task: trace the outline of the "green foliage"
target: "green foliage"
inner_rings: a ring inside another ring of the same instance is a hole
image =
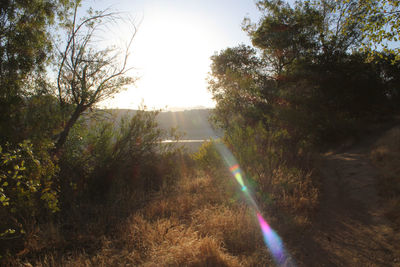
[[[370,53],[370,59],[377,55],[382,57],[385,54],[389,54],[393,55],[392,62],[400,61],[400,48],[395,46],[400,40],[400,3],[396,0],[368,0],[364,1],[346,0],[340,0],[338,6],[344,6],[347,8],[339,10],[342,15],[346,17],[346,26],[354,24],[360,24],[362,35],[362,51]],[[342,29],[346,34],[349,28],[346,27]],[[384,54],[377,52],[382,50]]]
[[[338,54],[336,60],[326,61],[326,55],[317,56],[314,62],[303,62],[294,67],[289,80],[280,91],[289,105],[279,105],[279,117],[289,125],[301,138],[305,138],[318,144],[329,143],[355,133],[365,122],[374,120],[386,113],[390,113],[390,103],[394,100],[388,98],[387,92],[391,91],[387,83],[382,77],[382,67],[365,62],[366,56],[359,54]]]
[[[288,133],[284,130],[268,130],[261,122],[253,127],[241,127],[238,125],[232,130],[226,134],[225,138],[227,143],[231,146],[234,154],[242,167],[252,180],[258,184],[259,190],[267,192],[269,189],[274,170],[284,163],[286,159],[285,157],[290,153],[297,153],[294,151],[288,151],[289,138]]]
[[[145,190],[156,188],[162,184],[162,177],[157,175],[157,168],[154,164],[157,160],[157,152],[161,152],[161,142],[166,133],[159,129],[155,118],[158,112],[152,112],[139,110],[132,118],[122,118],[116,135],[116,139],[112,146],[111,154],[109,160],[109,164],[106,171],[102,171],[104,175],[99,176],[108,184],[111,178],[114,174],[119,177],[118,186],[132,189],[136,187]]]
[[[128,74],[129,68],[127,64],[129,49],[136,31],[135,25],[124,51],[112,48],[101,49],[97,42],[97,31],[104,22],[121,21],[116,13],[98,12],[90,10],[85,18],[77,14],[81,1],[57,0],[5,0],[0,5],[0,239],[0,254],[5,248],[11,256],[25,246],[25,250],[36,254],[35,249],[43,249],[40,238],[44,224],[60,221],[66,224],[73,223],[84,217],[89,217],[101,205],[101,215],[116,214],[125,208],[131,209],[146,192],[159,189],[167,183],[173,183],[180,174],[179,161],[183,160],[180,152],[171,145],[160,143],[168,134],[159,129],[155,119],[157,112],[138,111],[132,118],[125,117],[121,121],[108,117],[100,121],[86,115],[94,110],[97,103],[112,96],[134,81]],[[65,30],[65,48],[58,51],[59,58],[53,57],[53,34]],[[58,67],[56,89],[47,76],[48,64],[52,59]],[[176,133],[172,130],[168,137],[175,137]],[[76,227],[85,229],[83,222]],[[55,29],[58,21],[61,28]]]
[[[62,122],[62,117],[57,100],[54,96],[47,94],[43,95],[34,95],[26,99],[23,109],[21,106],[21,112],[23,115],[23,120],[24,126],[20,128],[24,138],[29,138],[34,143],[39,142],[45,139],[49,140],[53,139],[56,134],[61,130]]]
[[[399,88],[400,80],[400,61],[395,61],[394,58],[396,56],[389,54],[385,54],[375,60],[374,61],[379,69],[385,86],[384,91],[385,95],[390,99],[390,103],[395,110],[400,107],[400,86]]]
[[[249,20],[245,20],[244,28],[249,34],[255,47],[262,49],[264,58],[272,67],[271,71],[277,75],[281,75],[291,67],[292,63],[301,57],[308,56],[317,52],[319,48],[319,44],[316,41],[319,37],[323,23],[323,15],[307,3],[297,2],[294,9],[282,1],[257,1],[258,7],[265,15],[258,25],[252,25]]]
[[[40,147],[34,148],[32,144],[27,140],[13,148],[9,145],[6,146],[4,151],[0,146],[1,163],[0,161],[0,199],[1,207],[0,214],[4,219],[0,225],[2,229],[13,229],[15,234],[15,229],[22,233],[24,226],[22,223],[26,223],[33,217],[41,213],[43,208],[47,209],[52,212],[59,211],[58,204],[57,192],[54,186],[54,178],[57,171],[57,167],[52,161],[47,151],[48,151],[50,144],[44,144]],[[9,230],[4,233],[12,234]],[[3,237],[8,236],[3,233]]]
[[[157,127],[158,125],[155,119],[158,113],[149,111],[140,110],[131,118],[122,118],[116,142],[113,148],[113,153],[116,157],[117,160],[128,159],[135,160],[136,158],[145,157],[155,152],[157,147],[160,143],[162,138],[165,133]]]
[[[210,175],[214,174],[218,171],[222,169],[223,169],[223,162],[221,157],[215,146],[215,145],[214,141],[210,140],[209,141],[205,141],[198,150],[198,151],[192,154],[191,157],[198,165],[205,172]]]
[[[63,202],[68,206],[73,202],[89,198],[104,201],[129,195],[134,191],[157,189],[168,179],[176,172],[175,163],[170,160],[176,157],[174,147],[165,147],[161,142],[168,134],[159,129],[155,119],[158,113],[140,110],[132,117],[124,117],[120,120],[106,114],[103,119],[99,120],[85,118],[74,126],[66,143],[65,150],[60,160]]]
[[[215,111],[215,119],[218,126],[226,130],[237,124],[250,124],[263,119],[266,113],[271,112],[271,105],[276,94],[274,82],[269,79],[264,70],[266,67],[265,63],[258,57],[255,49],[243,45],[233,48],[228,48],[211,57],[212,61],[211,70],[212,68],[212,76],[209,80],[209,89],[217,103]]]
[[[258,7],[264,14],[257,24],[252,24],[248,18],[244,23],[244,28],[252,39],[254,48],[241,46],[226,49],[212,57],[212,72],[209,81],[209,89],[217,103],[215,114],[215,120],[219,126],[229,132],[234,130],[237,125],[254,127],[261,121],[269,130],[284,129],[290,135],[292,143],[330,143],[351,134],[356,134],[358,127],[367,121],[391,112],[398,102],[397,90],[392,81],[397,80],[396,70],[398,66],[388,67],[389,59],[383,59],[376,64],[366,63],[367,55],[356,52],[350,53],[349,49],[357,47],[361,38],[360,25],[356,24],[347,27],[346,35],[341,29],[346,25],[346,19],[335,12],[335,1],[323,1],[295,2],[292,6],[282,1],[272,1],[258,1]]]
[[[362,24],[348,20],[356,10],[353,6],[329,0],[323,1],[297,1],[263,0],[256,3],[263,15],[257,24],[246,18],[242,26],[251,38],[253,47],[240,46],[223,50],[212,57],[211,73],[209,81],[209,89],[217,103],[214,116],[216,123],[225,130],[225,141],[230,147],[250,181],[255,183],[259,197],[267,202],[273,199],[283,204],[287,202],[294,206],[298,203],[315,203],[318,195],[311,174],[310,157],[312,148],[328,145],[361,131],[361,126],[391,114],[398,109],[398,86],[393,83],[398,80],[398,65],[394,64],[391,68],[389,61],[382,53],[382,59],[373,63],[367,62],[368,54],[358,52],[358,48],[363,38]],[[363,4],[371,1],[356,1]]]
[[[267,129],[261,122],[254,126],[241,127],[237,126],[226,134],[225,141],[231,148],[234,154],[247,177],[247,180],[250,186],[255,192],[259,202],[272,208],[274,207],[285,208],[289,211],[296,211],[297,215],[312,210],[317,201],[318,193],[314,180],[311,176],[312,165],[307,158],[310,156],[309,148],[305,142],[294,142],[285,129],[277,129],[275,130]]]
[[[28,92],[26,87],[33,88],[28,85],[33,84],[32,77],[36,79],[45,73],[45,68],[52,53],[52,48],[50,28],[54,23],[57,12],[65,6],[70,1],[66,0],[51,0],[47,1],[39,0],[26,1],[16,0],[7,0],[1,2],[0,9],[0,120],[0,131],[2,134],[0,138],[1,143],[8,141],[16,143],[24,139],[20,137],[19,132],[23,117],[20,113],[20,109]]]
[[[9,0],[2,3],[0,10],[1,28],[1,37],[2,41],[0,46],[1,70],[0,80],[1,88],[4,93],[11,94],[17,93],[18,88],[22,79],[35,68],[41,68],[50,53],[51,45],[48,33],[48,28],[54,21],[55,10],[61,1],[47,1],[37,0],[27,1]]]

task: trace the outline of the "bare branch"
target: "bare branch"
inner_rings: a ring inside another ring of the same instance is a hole
[[[60,52],[60,63],[57,78],[58,95],[61,106],[67,103],[75,107],[74,111],[65,126],[56,144],[56,151],[59,151],[65,142],[68,135],[69,131],[76,121],[85,110],[90,109],[101,100],[108,98],[118,92],[126,85],[135,81],[126,75],[132,68],[128,67],[129,54],[132,44],[137,32],[137,28],[132,22],[133,31],[123,51],[121,60],[119,62],[120,55],[115,48],[111,48],[99,49],[96,47],[95,34],[100,28],[105,18],[114,21],[117,19],[116,13],[103,11],[84,19],[78,23],[77,19],[78,5],[76,4],[74,8],[74,13],[72,21],[69,25],[70,29],[68,33],[65,49]]]

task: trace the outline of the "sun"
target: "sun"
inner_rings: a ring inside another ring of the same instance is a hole
[[[134,86],[116,96],[113,100],[107,101],[108,107],[135,108],[142,102],[150,108],[181,107],[205,106],[210,107],[215,106],[207,89],[206,77],[211,63],[210,56],[214,53],[215,47],[214,42],[219,38],[217,33],[205,23],[205,19],[196,14],[183,12],[176,8],[158,6],[144,13],[142,22],[139,27],[134,41],[129,64],[135,67],[135,75],[141,77]]]

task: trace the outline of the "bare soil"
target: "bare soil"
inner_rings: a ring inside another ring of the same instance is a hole
[[[400,235],[394,231],[392,225],[385,217],[383,213],[383,203],[378,193],[376,184],[379,174],[376,168],[370,163],[369,156],[370,148],[377,136],[369,136],[367,139],[341,151],[328,152],[323,155],[321,170],[322,181],[322,194],[320,208],[313,222],[312,226],[302,237],[298,242],[299,249],[295,257],[299,266],[400,266]]]

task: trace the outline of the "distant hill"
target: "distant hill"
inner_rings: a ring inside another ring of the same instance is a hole
[[[171,128],[177,128],[179,132],[181,132],[185,134],[182,139],[191,140],[204,140],[209,138],[214,137],[222,136],[222,132],[213,130],[209,122],[209,118],[212,111],[212,109],[193,109],[191,110],[162,112],[158,115],[156,119],[161,129],[169,130]],[[114,110],[109,110],[116,114],[118,119],[125,115],[132,116],[135,114],[136,110],[122,109],[118,109]]]
[[[179,131],[186,133],[183,139],[199,140],[207,139],[221,135],[221,133],[218,133],[213,130],[209,122],[209,117],[212,110],[210,109],[195,109],[193,110],[189,110],[173,112],[163,112],[158,115],[157,120],[161,128],[166,129],[173,127],[177,127]]]

